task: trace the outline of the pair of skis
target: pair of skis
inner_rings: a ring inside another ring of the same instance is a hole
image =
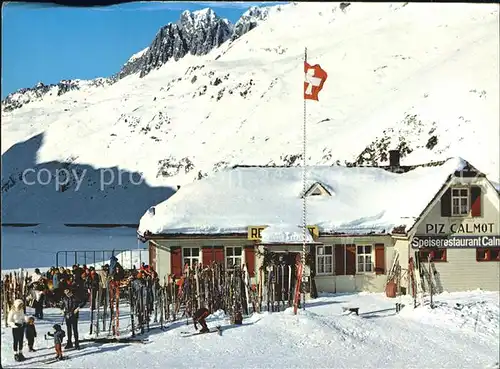
[[[63,357],[63,359],[59,359],[53,358],[49,360],[45,361],[43,361],[43,364],[50,364],[55,363],[60,361],[64,361],[68,359],[67,357]]]
[[[270,312],[280,311],[284,310],[288,307],[292,306],[293,296],[294,296],[291,291],[292,287],[291,285],[292,279],[292,267],[283,262],[279,263],[281,264],[267,266],[266,292],[267,298],[267,310]],[[287,277],[286,272],[288,272],[288,279]]]
[[[220,326],[216,326],[215,329],[210,329],[210,331],[208,332],[199,332],[201,331],[193,332],[187,332],[185,331],[181,332],[181,337],[190,337],[202,334],[217,333],[220,335],[222,335],[222,327]]]
[[[129,337],[118,338],[116,337],[106,338],[102,338],[84,339],[79,342],[90,342],[99,344],[120,343],[137,343],[144,344],[148,343],[148,338],[140,339]],[[62,359],[58,359],[54,358],[41,362],[44,364],[50,364],[55,363],[62,360],[65,361],[71,358],[71,356],[66,356]]]
[[[95,332],[96,335],[99,335],[99,330],[100,306],[102,291],[103,291],[99,284],[97,289],[92,284],[89,290],[90,299],[90,325],[89,334],[93,334]],[[95,309],[96,313],[94,314]]]

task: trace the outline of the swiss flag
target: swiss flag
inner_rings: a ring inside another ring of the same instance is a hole
[[[318,96],[319,93],[322,89],[325,82],[327,78],[327,73],[317,64],[313,66],[310,65],[306,62],[304,62],[304,71],[305,75],[304,88],[304,99],[313,100],[319,101]]]

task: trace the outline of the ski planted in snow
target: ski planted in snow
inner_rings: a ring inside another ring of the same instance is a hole
[[[96,302],[93,299],[93,294],[94,288],[92,284],[90,289],[88,289],[90,304],[90,325],[89,334],[93,334],[94,316],[94,310],[92,305]]]
[[[303,271],[303,267],[302,263],[298,263],[297,268],[297,279],[295,287],[294,304],[294,313],[296,316],[298,308],[301,294],[301,284]]]

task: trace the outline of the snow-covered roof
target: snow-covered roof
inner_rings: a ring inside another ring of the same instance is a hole
[[[304,234],[305,236],[305,242],[308,244],[315,242],[309,230],[306,229],[306,232],[303,232],[303,227],[296,225],[284,224],[279,225],[275,225],[268,227],[261,231],[261,244],[270,244],[274,243],[285,244],[302,244],[304,241]]]
[[[206,234],[247,233],[247,226],[266,225],[302,225],[302,167],[238,167],[231,170],[225,170],[203,179],[184,186],[169,199],[157,205],[154,212],[148,212],[141,218],[138,232],[141,236],[147,231],[153,234]],[[419,167],[402,174],[393,173],[381,168],[369,167],[314,166],[307,169],[307,182],[320,182],[334,191],[335,196],[307,196],[307,225],[317,225],[320,232],[349,234],[388,233],[395,227],[403,226],[408,229],[425,209],[452,173],[463,168],[468,163],[460,158],[451,158],[440,165]]]

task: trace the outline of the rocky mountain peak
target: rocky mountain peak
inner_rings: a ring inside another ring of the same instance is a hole
[[[171,59],[178,60],[189,53],[193,55],[204,55],[229,40],[234,41],[253,29],[261,22],[267,20],[270,8],[276,8],[280,11],[280,6],[275,7],[263,7],[251,6],[234,25],[229,20],[219,17],[212,9],[207,8],[191,12],[187,10],[183,12],[177,22],[168,24],[160,29],[152,43],[144,52],[139,52],[140,56],[132,58],[123,66],[117,77],[122,78],[128,75],[139,73],[142,78],[152,70],[159,67]]]
[[[207,22],[213,22],[217,18],[219,18],[211,8],[207,8],[196,11],[192,11],[186,10],[182,13],[179,21],[181,25],[196,24]]]
[[[168,24],[159,30],[150,46],[138,57],[129,60],[123,67],[116,77],[121,78],[131,74],[140,73],[141,77],[147,75],[150,71],[159,67],[172,59],[177,60],[183,57],[187,54],[198,55],[204,55],[225,42],[230,39],[233,32],[233,25],[228,20],[218,17],[212,9],[208,8],[192,12],[187,10],[183,12],[177,22]]]
[[[252,6],[244,13],[236,23],[234,27],[233,34],[231,38],[233,41],[255,28],[261,22],[266,20],[269,14],[269,7],[262,7]],[[281,9],[278,6],[277,9]]]

